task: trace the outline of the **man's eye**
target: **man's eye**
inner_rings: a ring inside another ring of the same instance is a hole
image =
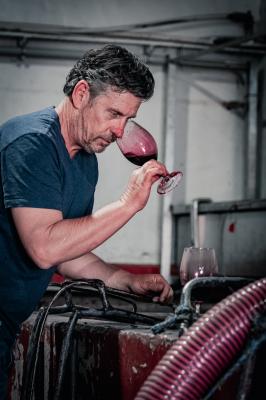
[[[121,115],[117,112],[113,111],[111,113],[112,117],[116,118],[120,116]]]

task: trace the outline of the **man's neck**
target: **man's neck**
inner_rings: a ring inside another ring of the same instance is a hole
[[[75,154],[82,148],[79,145],[75,143],[75,131],[77,128],[76,118],[76,113],[74,108],[69,98],[64,98],[55,109],[59,117],[60,124],[61,128],[61,133],[64,139],[67,150],[71,158],[74,158]]]

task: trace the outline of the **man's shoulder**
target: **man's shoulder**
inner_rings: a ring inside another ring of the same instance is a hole
[[[59,120],[57,115],[53,107],[49,107],[42,110],[27,114],[17,116],[10,119],[6,122],[0,127],[0,151],[19,138],[27,134],[42,134],[48,137],[52,137],[53,131],[60,129]]]

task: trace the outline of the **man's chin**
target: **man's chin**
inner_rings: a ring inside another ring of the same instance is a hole
[[[96,154],[104,152],[107,146],[105,147],[99,147],[96,149],[95,149],[94,153],[98,153]]]
[[[97,153],[102,153],[108,146],[95,145],[93,146],[87,146],[83,149],[88,153],[90,154]]]

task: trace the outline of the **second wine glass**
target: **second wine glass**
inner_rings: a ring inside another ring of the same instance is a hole
[[[123,136],[117,139],[118,146],[123,154],[128,160],[136,165],[141,166],[146,162],[152,159],[157,160],[158,154],[158,150],[156,142],[152,135],[145,129],[134,121],[129,120],[126,125],[124,131]],[[157,191],[159,194],[163,194],[167,193],[171,190],[178,185],[182,177],[182,172],[178,171],[174,171],[163,177],[162,178],[158,186]]]
[[[218,274],[218,265],[214,248],[192,247],[185,247],[183,253],[180,266],[180,280],[182,287],[190,280],[194,278],[201,277],[212,276]]]

